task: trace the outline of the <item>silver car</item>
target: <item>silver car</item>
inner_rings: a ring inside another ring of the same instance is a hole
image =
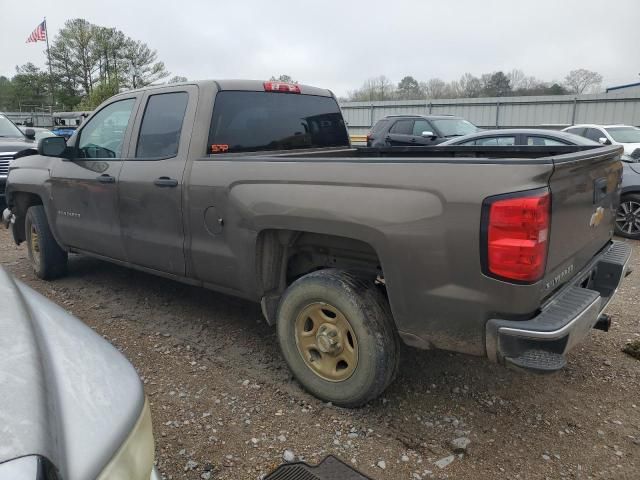
[[[11,276],[0,267],[0,479],[23,480],[153,479],[159,478],[154,466],[154,443],[149,405],[145,397],[141,382],[134,368],[120,352],[79,320]]]

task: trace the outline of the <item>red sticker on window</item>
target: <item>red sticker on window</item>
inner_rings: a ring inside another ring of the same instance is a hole
[[[211,147],[211,153],[222,153],[227,152],[229,148],[229,144],[212,144]]]

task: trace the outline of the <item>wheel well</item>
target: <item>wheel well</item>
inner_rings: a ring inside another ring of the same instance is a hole
[[[287,287],[297,279],[308,273],[326,268],[334,268],[357,271],[373,282],[378,278],[383,277],[380,261],[375,249],[368,243],[351,238],[310,232],[272,229],[260,232],[257,242],[257,269],[262,298],[263,312],[269,323],[275,323],[275,316],[280,297]]]
[[[25,240],[25,231],[24,224],[27,211],[31,206],[43,204],[42,200],[38,195],[27,192],[13,192],[11,196],[10,207],[12,212],[15,216],[15,223],[12,229],[15,242],[19,245],[21,243]]]

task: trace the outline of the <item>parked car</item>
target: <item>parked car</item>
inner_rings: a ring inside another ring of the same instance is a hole
[[[574,145],[589,145],[596,146],[598,143],[580,136],[552,130],[540,129],[497,129],[493,130],[485,130],[461,137],[457,137],[442,143],[438,146],[460,145],[469,146],[551,146]]]
[[[8,118],[4,115],[0,113],[0,205],[4,205],[5,185],[10,165],[18,153],[26,149],[35,148],[35,131],[31,128],[27,128],[24,133]]]
[[[134,368],[121,353],[90,328],[58,306],[15,279],[0,267],[0,368],[0,415],[2,419],[0,458],[0,479],[66,479],[70,480],[101,479],[160,479],[154,467],[154,443],[149,406],[144,394],[142,384]]]
[[[634,239],[640,239],[640,162],[640,128],[624,125],[577,125],[564,129],[563,131],[582,136],[605,145],[620,145],[624,147],[624,153],[621,158],[625,162],[620,203],[616,218],[616,233],[621,236]]]
[[[605,145],[620,145],[624,147],[624,151],[623,160],[633,161],[634,160],[640,160],[640,128],[626,125],[605,125],[585,124],[583,125],[575,125],[564,129],[563,131],[578,135],[587,138]]]
[[[378,120],[367,137],[367,146],[372,147],[405,146],[418,145],[422,146],[435,145],[453,137],[470,134],[479,130],[476,126],[464,119],[449,115],[391,115]]]
[[[26,135],[28,130],[32,130],[34,133],[34,139],[37,143],[41,138],[50,137],[55,135],[52,131],[46,128],[36,127],[29,127],[19,126],[20,130]]]
[[[437,348],[485,356],[496,362],[536,372],[556,371],[566,364],[566,355],[593,327],[607,324],[601,314],[626,271],[631,246],[611,240],[619,191],[622,147],[597,145],[536,147],[478,147],[477,158],[450,158],[470,147],[425,147],[351,148],[339,106],[331,91],[303,85],[239,80],[224,80],[157,86],[121,93],[102,104],[67,143],[55,136],[40,141],[38,154],[17,159],[10,173],[3,221],[11,226],[16,243],[26,242],[31,265],[39,277],[49,279],[66,273],[68,251],[85,254],[181,281],[260,302],[267,322],[275,324],[283,356],[300,384],[321,399],[346,407],[360,406],[380,394],[393,379],[398,367],[399,340],[418,348]]]

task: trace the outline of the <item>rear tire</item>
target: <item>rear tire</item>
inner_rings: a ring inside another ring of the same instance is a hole
[[[48,280],[63,276],[67,270],[67,261],[68,257],[67,252],[62,249],[54,238],[49,226],[43,205],[37,205],[29,208],[26,215],[25,222],[25,236],[29,259],[35,273],[40,279]]]
[[[365,281],[352,273],[334,269],[325,269],[308,274],[300,278],[288,288],[280,302],[277,318],[277,332],[282,353],[294,376],[303,387],[318,398],[343,407],[358,407],[374,399],[382,393],[394,378],[398,369],[400,345],[387,300],[373,281]]]
[[[615,232],[618,235],[627,238],[639,240],[640,238],[640,194],[629,194],[622,196],[620,201],[620,205],[616,213]]]

